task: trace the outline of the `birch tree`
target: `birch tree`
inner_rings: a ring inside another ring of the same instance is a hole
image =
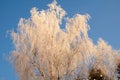
[[[90,17],[87,13],[86,15],[77,14],[72,17],[73,18],[65,17],[66,13],[60,6],[58,6],[56,1],[52,1],[54,2],[48,5],[49,9],[40,11],[39,12],[37,8],[32,8],[30,12],[31,14],[30,18],[27,19],[21,18],[18,25],[17,31],[12,31],[11,34],[13,42],[15,48],[12,52],[10,57],[20,80],[79,80],[88,79],[90,75],[90,70],[94,69],[98,69],[106,76],[113,79],[114,80],[116,79],[117,72],[115,72],[116,69],[119,62],[119,50],[113,50],[111,46],[101,39],[99,39],[98,44],[94,44],[92,40],[88,35],[88,31],[90,28],[87,22]],[[61,30],[62,22],[63,19],[67,20],[66,21],[65,28]]]

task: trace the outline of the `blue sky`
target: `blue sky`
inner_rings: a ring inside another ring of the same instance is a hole
[[[77,13],[84,14],[88,14],[92,17],[91,18],[88,22],[91,28],[89,32],[89,37],[93,39],[94,43],[96,43],[99,37],[103,38],[106,41],[111,45],[112,45],[114,49],[119,49],[120,47],[120,0],[57,0],[58,4],[67,12],[67,16],[70,17],[74,16]],[[52,0],[0,0],[0,80],[18,80],[16,76],[15,72],[12,65],[8,62],[5,58],[14,48],[12,41],[8,32],[8,30],[16,29],[17,27],[18,22],[21,17],[25,18],[29,18],[30,16],[30,11],[32,7],[36,7],[40,10],[49,8],[45,5],[52,2]]]

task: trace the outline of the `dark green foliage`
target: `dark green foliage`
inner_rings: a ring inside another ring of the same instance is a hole
[[[119,65],[117,67],[118,77],[117,75],[118,79],[119,80],[120,80],[120,62]]]
[[[89,79],[87,80],[110,80],[106,77],[108,76],[106,76],[102,73],[100,69],[96,69],[92,68],[89,72],[89,78],[88,76]]]

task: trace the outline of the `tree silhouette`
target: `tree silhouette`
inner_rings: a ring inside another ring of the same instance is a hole
[[[98,69],[94,69],[92,68],[89,73],[89,78],[87,79],[92,80],[111,80],[109,79],[101,72],[102,71]]]
[[[118,79],[119,80],[120,78],[120,62],[117,67],[118,77],[117,75]]]

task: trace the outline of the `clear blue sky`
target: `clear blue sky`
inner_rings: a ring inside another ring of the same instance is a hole
[[[103,38],[106,41],[111,45],[112,45],[114,49],[119,49],[120,47],[120,0],[57,0],[58,4],[67,11],[67,16],[71,17],[75,14],[77,13],[86,14],[86,13],[90,14],[91,18],[88,22],[91,28],[89,32],[89,35],[93,40],[95,44],[99,37]],[[30,11],[32,7],[36,7],[40,10],[43,9],[47,9],[48,7],[46,6],[47,4],[52,2],[52,0],[0,0],[0,80],[18,80],[15,74],[13,67],[5,58],[14,47],[12,43],[12,41],[7,31],[12,29],[16,29],[17,27],[18,22],[21,17],[25,18],[29,18],[30,14]]]

